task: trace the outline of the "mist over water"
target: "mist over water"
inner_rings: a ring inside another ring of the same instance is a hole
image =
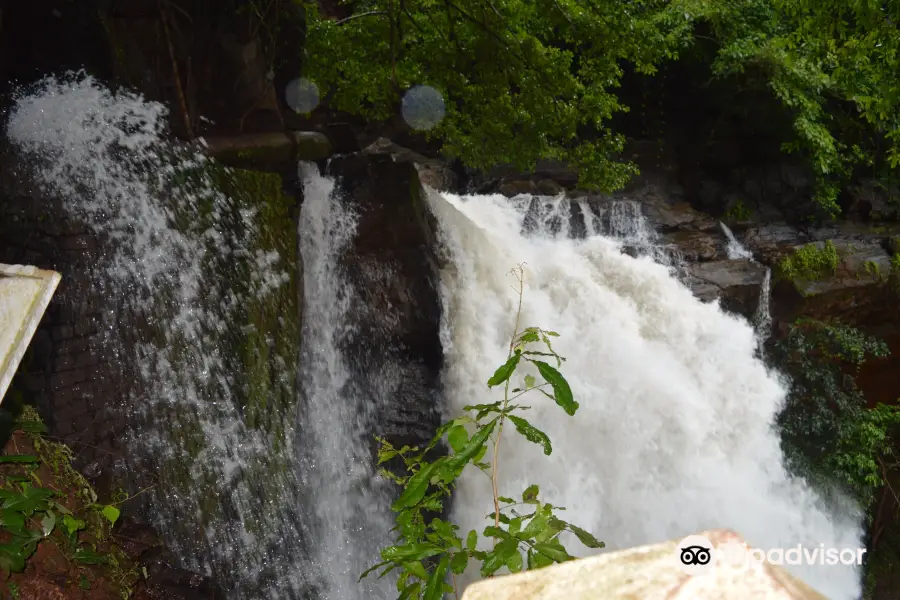
[[[581,407],[573,418],[539,394],[528,398],[528,419],[548,434],[555,447],[551,457],[517,435],[503,436],[500,475],[500,495],[518,497],[528,484],[539,484],[545,501],[568,507],[562,518],[591,531],[612,550],[654,543],[713,528],[733,528],[754,547],[769,548],[793,546],[855,548],[863,545],[857,512],[829,515],[816,495],[784,472],[778,436],[771,426],[787,391],[755,356],[757,341],[753,329],[743,320],[724,313],[714,304],[704,304],[671,275],[670,269],[647,258],[623,255],[618,241],[597,235],[576,241],[540,226],[523,235],[527,209],[498,196],[429,195],[452,263],[443,276],[445,354],[448,361],[445,388],[453,391],[449,408],[457,414],[465,404],[502,400],[502,391],[489,392],[484,382],[506,358],[518,303],[509,268],[524,262],[525,280],[522,326],[539,326],[559,332],[553,347],[568,360],[560,367]],[[463,531],[483,528],[492,505],[490,482],[478,472],[464,476],[455,500],[454,515]],[[789,567],[832,600],[852,600],[859,596],[858,572],[854,566]],[[568,546],[577,556],[591,554],[573,538]]]
[[[120,470],[156,481],[147,506],[154,524],[188,567],[212,574],[238,599],[387,600],[395,596],[391,579],[355,581],[392,539],[389,504],[393,486],[376,475],[370,446],[399,393],[409,387],[402,366],[373,337],[380,316],[361,299],[365,280],[391,279],[390,269],[364,264],[354,280],[345,264],[360,218],[337,192],[335,182],[303,164],[304,199],[299,218],[303,326],[298,357],[278,357],[275,381],[297,399],[262,425],[251,426],[246,401],[247,374],[238,368],[233,341],[245,334],[242,307],[284,289],[292,267],[282,255],[260,246],[260,223],[253,208],[221,193],[206,173],[209,162],[195,150],[169,143],[164,107],[125,92],[113,93],[88,77],[46,80],[19,97],[8,122],[8,137],[33,163],[39,187],[64,201],[66,210],[108,241],[91,277],[104,304],[105,353],[124,366],[121,410],[129,420],[129,456]],[[442,393],[447,413],[457,415],[464,405],[488,400],[487,378],[505,360],[517,302],[509,269],[524,262],[526,281],[522,323],[559,331],[555,347],[567,359],[562,368],[581,407],[574,418],[540,397],[530,398],[529,417],[555,444],[552,457],[514,435],[504,436],[500,492],[514,497],[536,482],[545,500],[568,507],[564,518],[593,532],[612,549],[663,541],[710,528],[733,528],[757,547],[861,547],[859,514],[850,509],[832,516],[803,484],[786,476],[773,420],[785,397],[784,385],[755,356],[757,338],[749,324],[693,297],[677,276],[679,258],[659,247],[636,202],[618,201],[599,207],[559,198],[442,195],[428,192],[448,261],[441,272],[442,332],[445,366]],[[475,472],[463,480],[452,506],[463,531],[483,528],[492,505],[488,482]],[[854,567],[796,568],[801,577],[834,600],[856,599],[859,587]],[[570,552],[583,556],[590,552],[569,539]]]

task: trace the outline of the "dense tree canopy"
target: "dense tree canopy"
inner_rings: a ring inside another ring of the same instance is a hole
[[[444,152],[480,169],[507,162],[528,169],[541,157],[568,160],[579,168],[584,185],[606,190],[619,188],[636,168],[617,159],[625,138],[612,125],[614,115],[629,110],[618,90],[625,69],[651,76],[710,31],[717,50],[709,59],[710,77],[740,77],[751,71],[791,115],[794,125],[793,139],[784,150],[804,155],[819,175],[819,200],[832,210],[839,185],[860,166],[888,175],[900,168],[900,2],[891,0],[486,0],[361,0],[324,9],[320,4],[307,4],[306,76],[317,83],[330,107],[378,120],[396,113],[404,90],[421,83],[438,89],[446,101],[446,117],[428,134],[441,140]]]

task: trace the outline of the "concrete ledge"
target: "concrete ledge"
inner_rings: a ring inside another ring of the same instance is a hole
[[[29,266],[0,264],[0,403],[3,398],[61,278],[59,273],[42,270]]]
[[[633,548],[551,566],[542,569],[480,581],[468,587],[462,600],[743,600],[828,600],[777,566],[765,565],[759,568],[740,569],[727,567],[715,567],[707,574],[692,576],[684,572],[677,561],[679,539],[659,544]],[[730,543],[745,544],[736,533],[725,530],[713,530],[696,534],[708,539],[717,547]]]

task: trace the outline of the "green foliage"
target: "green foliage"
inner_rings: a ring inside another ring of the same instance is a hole
[[[308,2],[305,74],[318,85],[330,107],[380,121],[397,115],[401,94],[413,85],[424,84],[439,90],[446,102],[446,116],[428,135],[441,139],[445,153],[479,169],[505,163],[530,170],[538,159],[566,159],[580,171],[583,186],[611,190],[620,187],[636,170],[635,165],[614,160],[623,147],[624,137],[610,129],[612,115],[627,110],[615,93],[627,63],[642,73],[653,73],[661,60],[674,56],[693,26],[683,11],[671,12],[663,0],[628,3],[606,1],[585,3],[578,0],[497,0],[489,3],[483,0],[364,0],[347,7],[348,17],[336,21],[322,15],[317,3]]]
[[[446,153],[477,169],[507,162],[526,169],[542,158],[567,160],[579,169],[583,185],[608,190],[621,186],[636,170],[632,163],[618,161],[624,138],[612,125],[614,116],[629,110],[618,90],[625,68],[651,76],[664,64],[680,59],[687,46],[710,43],[715,50],[707,58],[712,76],[732,82],[736,88],[766,91],[790,113],[794,136],[782,148],[805,158],[817,174],[816,199],[827,213],[837,214],[840,186],[860,168],[886,175],[900,167],[900,40],[896,34],[900,16],[900,2],[824,0],[735,0],[727,3],[704,0],[644,0],[640,1],[518,0],[364,0],[339,6],[340,17],[327,16],[311,0],[295,0],[307,10],[306,75],[317,83],[329,107],[379,121],[397,115],[400,96],[412,85],[427,84],[440,91],[447,103],[445,119],[428,134],[441,140]]]
[[[855,384],[854,376],[866,359],[886,356],[889,352],[885,344],[852,328],[809,320],[800,320],[793,324],[787,337],[777,344],[773,357],[791,376],[792,386],[784,408],[777,418],[788,467],[826,490],[835,486],[853,495],[864,507],[868,507],[883,482],[883,463],[892,453],[892,440],[900,420],[900,407],[880,405],[868,409],[864,397]]]
[[[840,212],[836,202],[840,184],[858,168],[896,170],[900,165],[900,83],[896,75],[900,70],[900,39],[896,34],[900,16],[900,4],[892,2],[825,0],[739,0],[727,3],[713,3],[702,0],[685,0],[682,4],[695,19],[709,23],[720,46],[712,66],[714,74],[721,77],[736,76],[765,85],[792,114],[795,138],[783,147],[786,151],[806,156],[819,178],[816,200],[833,214]]]
[[[128,574],[119,567],[117,553],[97,552],[97,544],[105,541],[121,514],[117,506],[97,503],[97,495],[88,483],[71,465],[72,453],[67,446],[48,441],[39,434],[46,430],[33,408],[26,406],[13,427],[27,436],[35,454],[9,454],[0,456],[0,547],[0,570],[6,575],[23,572],[41,542],[53,543],[60,547],[69,560],[82,565],[108,565],[108,576],[119,585],[124,597],[129,597]],[[41,474],[51,477],[52,482],[43,482]],[[10,591],[16,586],[9,582]]]
[[[878,264],[871,260],[867,260],[864,264],[864,269],[865,273],[870,275],[876,279],[881,279],[881,273]]]
[[[519,283],[519,306],[507,361],[499,367],[487,382],[488,388],[503,387],[503,399],[464,407],[467,413],[442,425],[425,448],[396,447],[379,437],[378,465],[399,458],[404,463],[406,473],[399,475],[383,468],[381,473],[402,486],[402,492],[393,505],[399,536],[395,544],[382,550],[380,562],[365,572],[360,578],[382,568],[381,576],[398,569],[398,598],[440,599],[445,592],[455,592],[455,575],[462,574],[473,561],[481,561],[480,574],[487,578],[505,567],[510,573],[574,559],[559,540],[562,533],[569,532],[588,548],[600,548],[604,545],[588,532],[559,518],[554,512],[564,509],[540,501],[538,485],[528,485],[518,500],[500,494],[498,487],[498,464],[501,437],[506,421],[510,421],[521,436],[542,447],[544,454],[551,455],[552,449],[549,437],[520,414],[530,408],[514,402],[528,392],[538,391],[572,416],[579,406],[559,369],[565,359],[553,350],[551,339],[559,334],[534,327],[519,329],[524,277],[520,266],[514,273]],[[492,522],[480,532],[491,546],[479,548],[479,532],[472,530],[462,537],[458,526],[433,515],[440,512],[464,470],[471,465],[490,477],[493,488],[493,511],[485,517]],[[525,374],[517,387],[511,387],[519,368],[530,364],[536,374]],[[431,460],[431,454],[445,439],[451,451],[448,455]],[[447,574],[454,578],[453,586],[446,582]],[[490,462],[484,462],[490,448]]]
[[[724,216],[727,221],[736,222],[740,222],[749,220],[752,214],[750,210],[740,198],[725,212]]]
[[[817,243],[813,243],[802,246],[781,260],[778,264],[778,277],[792,281],[815,281],[834,273],[840,261],[837,249],[831,241],[827,240],[821,246]]]

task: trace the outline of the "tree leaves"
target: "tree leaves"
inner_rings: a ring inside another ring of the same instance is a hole
[[[563,562],[571,560],[574,560],[574,557],[570,556],[562,546],[546,543],[539,543],[534,545],[534,550],[555,562]]]
[[[31,464],[40,462],[40,460],[37,456],[31,455],[4,455],[0,457],[0,464],[7,463],[31,463]]]
[[[441,557],[438,565],[433,572],[427,583],[423,598],[426,600],[440,600],[443,596],[443,586],[444,580],[449,564],[449,557],[445,555]]]
[[[114,506],[110,505],[106,505],[101,509],[101,513],[109,522],[111,526],[114,526],[120,515],[120,510]]]
[[[379,121],[393,116],[401,94],[414,84],[427,84],[439,92],[446,108],[443,118],[427,134],[441,141],[444,152],[479,170],[504,163],[531,170],[540,159],[562,159],[580,171],[582,185],[610,191],[622,186],[635,168],[629,163],[616,162],[625,138],[605,127],[617,112],[626,108],[613,93],[620,83],[623,64],[657,64],[688,39],[689,29],[680,23],[676,28],[658,18],[662,8],[656,3],[635,11],[628,4],[608,1],[578,4],[570,0],[556,0],[552,6],[517,0],[496,0],[488,5],[474,0],[461,0],[435,5],[428,0],[409,0],[399,7],[386,0],[373,0],[352,4],[352,15],[339,23],[317,9],[315,3],[308,3],[304,74],[327,93],[329,107]],[[586,129],[598,132],[574,142],[575,133]]]
[[[581,543],[587,547],[593,549],[604,548],[605,544],[597,539],[597,538],[585,530],[572,524],[567,524],[567,529],[574,533]]]
[[[27,484],[23,484],[23,492],[11,492],[7,490],[0,490],[0,496],[3,500],[2,508],[11,511],[20,512],[29,518],[35,511],[46,510],[49,506],[49,499],[52,495],[52,491],[45,489],[32,487]]]

